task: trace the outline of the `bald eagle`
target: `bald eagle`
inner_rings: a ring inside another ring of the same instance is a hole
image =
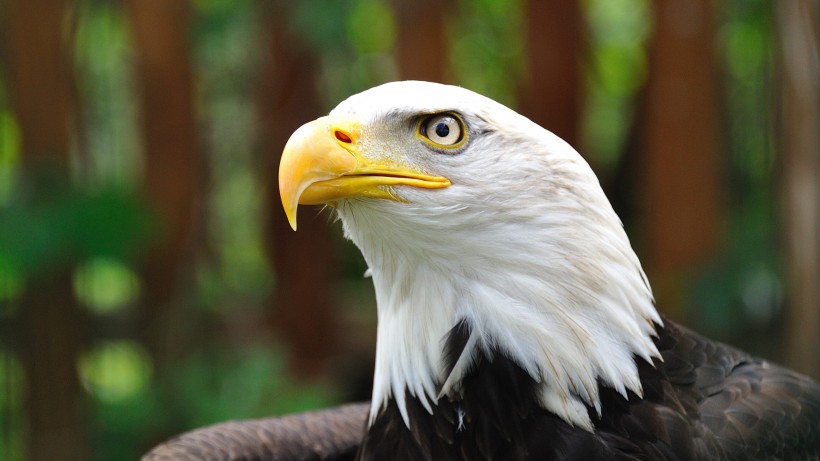
[[[221,443],[252,454],[238,459],[480,460],[641,459],[820,459],[820,386],[807,377],[703,337],[662,317],[656,310],[650,286],[620,222],[589,166],[569,144],[516,112],[492,100],[460,87],[405,80],[386,84],[347,98],[327,116],[301,126],[288,141],[279,167],[279,187],[287,217],[295,230],[298,204],[327,204],[336,210],[346,236],[359,247],[370,269],[378,307],[377,351],[371,403],[270,420],[233,423],[195,431],[157,449],[145,459],[161,459],[162,454],[198,452],[204,458]]]

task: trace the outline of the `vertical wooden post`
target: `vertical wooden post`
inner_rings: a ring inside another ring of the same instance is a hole
[[[177,289],[191,252],[195,249],[196,219],[202,186],[200,179],[202,161],[199,154],[194,103],[194,90],[188,42],[189,6],[185,0],[127,0],[126,5],[135,40],[137,83],[139,91],[144,152],[143,188],[160,219],[160,237],[146,257],[141,271],[144,285],[141,307],[141,329],[153,358],[161,364],[169,359],[167,324],[167,314],[178,294]]]
[[[713,56],[714,12],[710,0],[692,0],[684,1],[660,0],[654,3],[654,32],[650,52],[650,71],[641,114],[642,189],[642,211],[647,252],[645,261],[658,303],[667,315],[679,319],[684,318],[682,290],[694,267],[707,261],[713,254],[717,246],[720,225],[721,199],[720,149],[717,106],[717,79]]]
[[[583,79],[581,71],[581,62],[583,50],[582,37],[584,26],[581,11],[580,2],[561,0],[526,0],[525,5],[525,16],[528,53],[529,78],[525,81],[520,100],[522,113],[562,138],[574,146],[578,146]]]
[[[452,0],[419,0],[414,2],[398,1],[393,2],[398,21],[396,49],[396,55],[400,78],[404,80],[418,80],[444,83],[448,64],[448,44],[446,38],[446,19],[452,11]]]
[[[780,125],[782,181],[781,198],[785,212],[785,232],[788,287],[788,359],[789,365],[820,380],[820,256],[820,90],[820,64],[818,60],[818,28],[820,24],[820,10],[816,2],[805,0],[780,0],[776,5],[780,58],[780,78],[781,116]]]
[[[83,393],[77,376],[76,365],[80,349],[84,342],[84,325],[72,288],[70,267],[56,266],[46,273],[29,279],[22,299],[21,330],[18,339],[27,387],[26,401],[27,431],[27,460],[87,460],[88,451]],[[6,16],[3,27],[7,48],[9,86],[22,134],[23,166],[35,178],[44,172],[65,185],[69,182],[69,137],[71,114],[70,92],[72,77],[65,27],[69,1],[64,0],[8,0],[6,4]],[[39,198],[48,199],[50,183],[34,183]]]

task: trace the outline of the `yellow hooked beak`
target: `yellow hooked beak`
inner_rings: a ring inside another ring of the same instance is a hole
[[[447,178],[427,175],[387,160],[372,161],[364,157],[361,150],[361,125],[354,117],[326,116],[305,124],[295,131],[288,141],[281,157],[279,172],[279,187],[281,199],[290,225],[296,231],[296,212],[299,204],[331,204],[340,199],[354,197],[366,197],[399,200],[389,191],[389,186],[404,185],[429,189],[445,188],[451,184]]]

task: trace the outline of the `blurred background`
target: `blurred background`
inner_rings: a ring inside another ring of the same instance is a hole
[[[296,127],[323,114],[348,95],[393,79],[422,79],[461,85],[506,103],[571,142],[592,164],[628,231],[653,284],[661,312],[700,331],[820,378],[820,90],[817,44],[818,0],[415,0],[275,1],[245,0],[0,0],[0,460],[133,460],[152,445],[184,430],[230,419],[268,416],[369,397],[375,339],[375,302],[362,258],[326,211],[302,209],[298,234],[291,231],[281,210],[276,183],[278,159],[287,137]]]

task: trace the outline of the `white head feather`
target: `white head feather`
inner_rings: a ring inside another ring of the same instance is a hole
[[[447,177],[453,186],[435,190],[398,187],[392,192],[404,202],[375,199],[348,199],[337,206],[346,234],[361,250],[371,270],[377,298],[379,321],[371,422],[392,395],[408,424],[405,389],[432,412],[437,400],[458,393],[461,379],[469,370],[475,352],[496,349],[516,362],[539,383],[542,406],[578,427],[593,430],[586,404],[600,410],[597,379],[625,395],[627,390],[642,395],[634,354],[647,360],[660,355],[653,343],[654,324],[661,324],[646,277],[621,225],[590,167],[570,145],[526,118],[492,100],[460,87],[410,81],[385,84],[346,99],[330,113],[355,115],[362,124],[362,151],[370,159],[387,158],[431,174]],[[448,111],[459,114],[467,128],[467,143],[453,153],[435,149],[419,137],[414,121],[427,114]],[[473,331],[466,349],[449,376],[444,376],[443,349],[445,335],[461,319],[467,319]]]

